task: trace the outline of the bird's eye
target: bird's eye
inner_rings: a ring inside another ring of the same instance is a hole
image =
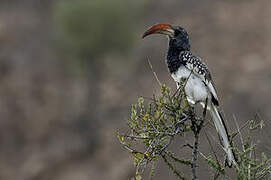
[[[174,33],[176,37],[177,36],[180,34],[180,30],[178,28],[177,31],[176,29]]]

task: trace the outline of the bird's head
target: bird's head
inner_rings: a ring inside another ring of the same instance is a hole
[[[169,38],[169,46],[172,47],[176,48],[180,50],[190,50],[189,36],[188,35],[187,31],[183,28],[179,26],[173,26],[169,24],[158,24],[151,27],[143,34],[142,38],[144,38],[152,34],[163,34],[168,36]]]

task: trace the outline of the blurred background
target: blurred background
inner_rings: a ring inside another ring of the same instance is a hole
[[[193,51],[204,59],[212,73],[231,131],[235,128],[232,120],[234,114],[241,125],[258,113],[267,126],[258,135],[259,150],[271,155],[271,134],[270,130],[271,106],[271,61],[270,57],[271,43],[271,1],[237,0],[216,1],[212,0],[201,1],[195,0],[139,0],[135,1],[118,0],[0,0],[0,151],[0,179],[9,180],[98,180],[103,179],[124,180],[134,175],[135,171],[131,157],[120,145],[116,137],[116,130],[126,130],[131,104],[136,102],[138,96],[151,97],[153,93],[159,93],[160,88],[153,75],[147,61],[148,57],[161,82],[175,89],[175,85],[168,72],[165,63],[167,39],[161,36],[154,36],[142,40],[141,35],[151,25],[158,23],[169,23],[185,27],[190,34]],[[155,179],[175,179],[174,175],[163,164],[159,164]],[[210,174],[201,169],[200,176],[205,180]],[[206,139],[202,138],[202,146],[206,146]]]

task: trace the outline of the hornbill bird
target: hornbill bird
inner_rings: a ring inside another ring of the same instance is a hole
[[[188,101],[192,106],[199,102],[205,109],[205,105],[207,101],[207,109],[210,113],[217,131],[221,138],[222,139],[223,147],[227,155],[227,163],[230,167],[232,164],[236,164],[235,158],[231,148],[231,144],[229,140],[229,137],[225,123],[219,110],[219,102],[214,84],[212,80],[211,75],[205,63],[202,62],[201,58],[197,56],[190,51],[190,47],[189,38],[187,31],[183,28],[179,26],[173,26],[169,24],[158,24],[151,27],[143,34],[143,38],[149,35],[154,34],[163,34],[169,36],[169,45],[166,62],[170,73],[172,77],[175,81],[178,88],[183,80],[186,79],[184,90]]]

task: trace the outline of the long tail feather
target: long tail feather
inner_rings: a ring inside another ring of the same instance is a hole
[[[233,165],[231,164],[236,164],[235,158],[230,145],[228,133],[224,122],[222,117],[218,110],[216,105],[214,105],[211,101],[210,109],[210,113],[212,117],[214,123],[217,131],[221,138],[223,143],[224,149],[227,154],[228,160],[228,165],[231,166]]]

